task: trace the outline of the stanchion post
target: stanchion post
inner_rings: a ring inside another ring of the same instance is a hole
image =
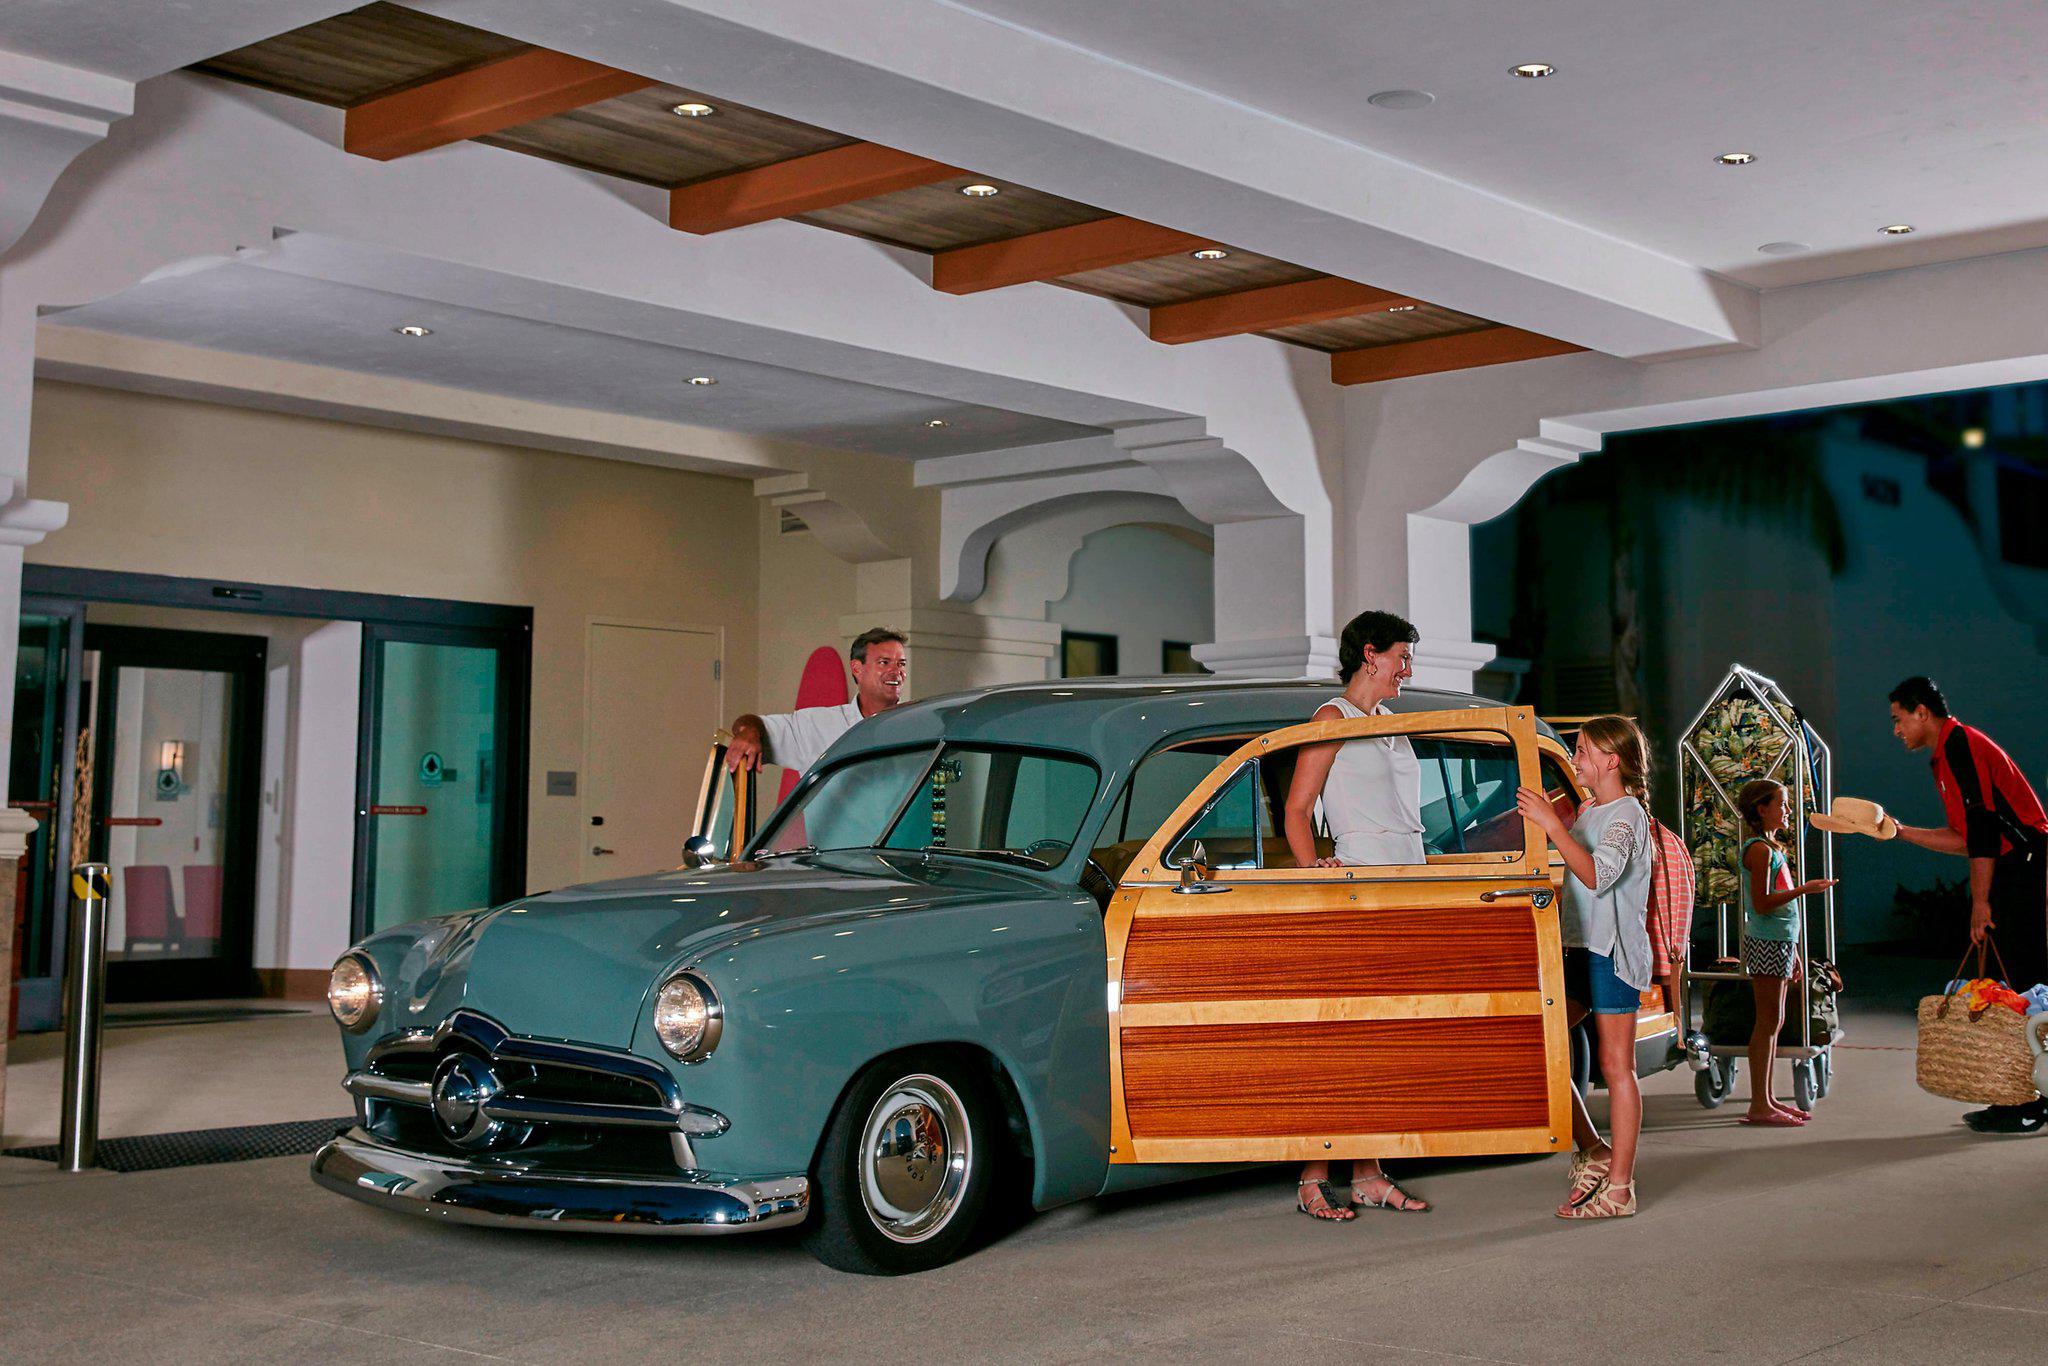
[[[62,1171],[79,1172],[96,1166],[102,1023],[105,1003],[105,963],[109,870],[107,864],[89,863],[74,867],[71,885],[76,906],[69,937],[65,991],[65,1045],[59,1164]]]

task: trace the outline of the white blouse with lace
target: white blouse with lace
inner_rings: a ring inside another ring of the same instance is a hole
[[[1640,990],[1649,988],[1654,978],[1653,957],[1647,929],[1647,906],[1652,874],[1653,855],[1648,813],[1634,796],[1624,796],[1611,802],[1584,806],[1570,832],[1592,853],[1597,878],[1590,889],[1568,870],[1564,880],[1562,935],[1564,945],[1584,948],[1610,957],[1617,978]]]

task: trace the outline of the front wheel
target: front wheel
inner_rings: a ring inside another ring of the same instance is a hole
[[[1732,1090],[1735,1072],[1733,1059],[1712,1058],[1707,1068],[1695,1073],[1696,1098],[1703,1107],[1711,1110],[1719,1107],[1726,1099]]]
[[[987,1205],[999,1138],[990,1089],[979,1074],[950,1057],[936,1054],[882,1060],[866,1069],[843,1096],[828,1127],[814,1169],[813,1216],[805,1235],[806,1246],[821,1262],[840,1270],[869,1275],[894,1275],[926,1270],[952,1261],[968,1247]]]
[[[1793,1102],[1798,1109],[1810,1111],[1814,1105],[1816,1098],[1814,1067],[1812,1060],[1802,1060],[1793,1065]]]

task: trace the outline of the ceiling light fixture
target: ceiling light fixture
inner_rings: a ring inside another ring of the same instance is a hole
[[[717,112],[716,107],[706,103],[692,101],[677,104],[671,107],[671,112],[677,116],[687,118],[698,118],[710,116]]]
[[[968,197],[981,198],[992,197],[1000,193],[1000,188],[996,185],[985,183],[976,183],[963,186],[958,193]]]
[[[1392,89],[1378,92],[1367,96],[1367,103],[1378,108],[1401,111],[1424,108],[1434,103],[1435,97],[1431,92],[1411,89]]]
[[[1515,65],[1511,70],[1514,76],[1533,79],[1547,77],[1554,74],[1555,68],[1547,63],[1533,62]]]
[[[392,329],[396,334],[411,338],[422,338],[432,335],[432,329],[417,324],[405,324]]]
[[[702,387],[708,387],[718,384],[716,378],[708,376],[696,376],[689,378],[688,383],[693,386]]]
[[[1757,250],[1762,254],[1776,256],[1792,255],[1811,250],[1810,244],[1788,240],[1781,240],[1763,243]]]
[[[1883,226],[1879,231],[1882,235],[1901,236],[1913,233],[1915,229],[1912,225],[1900,223]]]
[[[950,424],[947,420],[939,418],[935,418],[927,421],[925,425],[929,428],[934,429],[947,428]]]
[[[1227,258],[1230,254],[1227,250],[1217,247],[1207,247],[1189,253],[1193,259],[1201,261],[1219,261]]]
[[[1755,154],[1748,152],[1727,152],[1718,155],[1713,159],[1719,164],[1730,166],[1737,166],[1750,164],[1756,160]]]
[[[1986,431],[1980,427],[1970,427],[1962,430],[1960,436],[1962,445],[1969,449],[1981,449],[1986,443]]]

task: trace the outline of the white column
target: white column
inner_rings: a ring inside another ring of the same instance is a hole
[[[1328,555],[1311,555],[1305,518],[1271,517],[1258,520],[1223,523],[1215,527],[1215,640],[1195,647],[1195,658],[1218,675],[1257,678],[1327,677],[1335,673],[1337,642],[1319,598],[1326,603],[1330,572]]]

